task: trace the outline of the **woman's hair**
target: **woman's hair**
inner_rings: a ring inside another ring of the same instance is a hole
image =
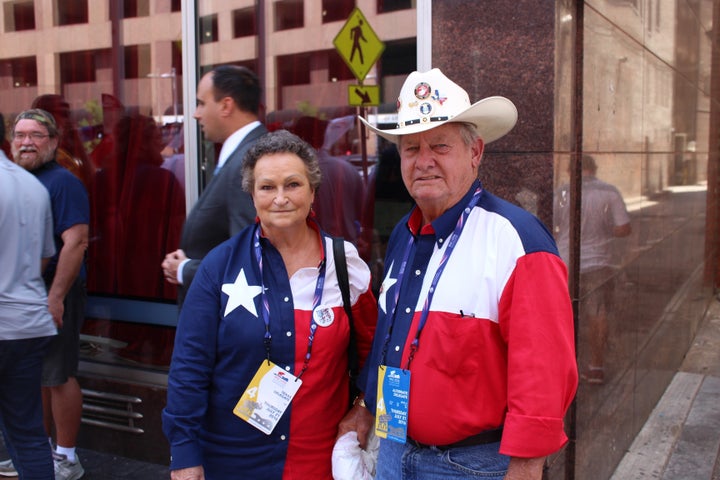
[[[243,176],[242,185],[244,191],[252,194],[254,187],[254,169],[259,159],[267,155],[283,153],[292,153],[301,159],[305,165],[309,182],[312,190],[317,191],[321,181],[321,171],[315,150],[307,143],[297,136],[286,130],[278,130],[262,136],[250,149],[245,156],[242,171]]]

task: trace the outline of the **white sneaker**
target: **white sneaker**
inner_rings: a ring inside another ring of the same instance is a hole
[[[17,470],[15,470],[15,466],[12,464],[12,460],[5,460],[0,463],[0,477],[17,477]]]
[[[69,462],[66,455],[58,454],[54,452],[53,455],[54,462],[55,480],[76,480],[81,478],[84,474],[84,470],[77,456],[75,462]]]
[[[10,459],[0,462],[0,476],[7,477],[17,477],[18,474],[15,468],[11,459]]]

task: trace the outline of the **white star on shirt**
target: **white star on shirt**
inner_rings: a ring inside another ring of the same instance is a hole
[[[234,283],[227,283],[222,285],[222,292],[229,296],[224,314],[226,316],[238,307],[242,306],[257,318],[258,316],[253,299],[262,292],[262,286],[249,286],[243,269],[241,269]]]
[[[380,291],[379,300],[379,305],[387,315],[386,303],[387,299],[386,298],[388,290],[397,282],[397,278],[391,278],[394,262],[391,264],[387,274],[383,281]]]

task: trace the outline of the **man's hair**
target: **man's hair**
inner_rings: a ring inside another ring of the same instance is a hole
[[[213,69],[212,74],[214,100],[219,101],[225,97],[231,97],[239,109],[257,115],[259,111],[260,101],[262,90],[259,79],[256,74],[246,67],[231,65],[221,65]]]
[[[582,170],[584,170],[592,172],[593,174],[597,172],[597,165],[593,157],[589,155],[585,154],[584,154],[581,161],[582,165]]]
[[[48,112],[38,108],[26,110],[17,115],[13,127],[13,134],[16,125],[20,120],[27,119],[34,120],[46,127],[47,130],[50,137],[59,137],[59,130],[53,116]]]
[[[309,182],[312,189],[316,191],[320,185],[321,179],[321,173],[318,159],[315,150],[306,142],[299,137],[286,130],[278,130],[262,136],[250,149],[245,156],[243,163],[242,188],[248,193],[252,193],[254,186],[254,170],[259,159],[267,155],[283,153],[290,153],[299,157],[305,165]]]

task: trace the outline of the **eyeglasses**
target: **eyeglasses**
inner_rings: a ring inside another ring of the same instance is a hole
[[[46,138],[50,137],[50,135],[37,132],[26,133],[22,132],[15,132],[13,135],[13,140],[23,142],[26,138],[30,138],[31,141],[35,142],[40,141]]]

